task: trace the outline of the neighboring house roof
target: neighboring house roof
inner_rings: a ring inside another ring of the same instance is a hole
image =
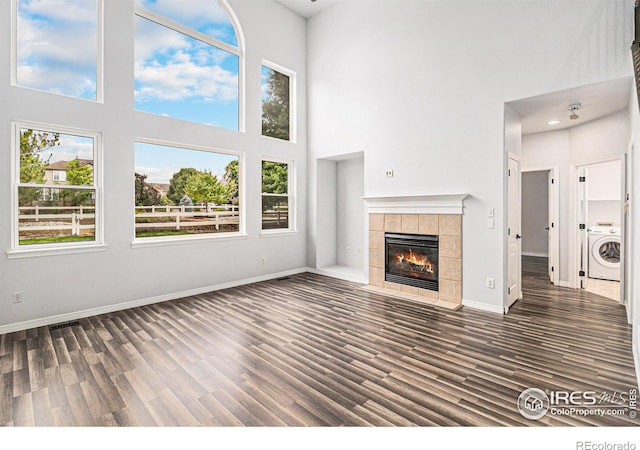
[[[170,184],[166,183],[149,183],[145,182],[145,185],[149,187],[155,191],[163,196],[167,194],[170,188]],[[140,173],[135,172],[135,176],[138,177],[142,177],[145,175],[138,174]]]
[[[152,188],[157,191],[166,193],[167,192],[168,192],[170,188],[170,184],[157,184],[157,183],[152,185]]]
[[[46,167],[45,166],[45,170],[55,170],[64,171],[68,170],[67,164],[71,161],[58,161],[56,162],[51,164]],[[78,159],[79,163],[80,163],[80,167],[88,165],[93,166],[93,160],[82,159]]]

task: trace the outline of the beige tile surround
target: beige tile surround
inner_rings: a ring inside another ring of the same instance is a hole
[[[452,309],[459,309],[462,304],[462,216],[457,214],[381,214],[371,213],[369,217],[369,288],[412,300],[423,302]],[[385,265],[384,250],[384,232],[406,233],[439,235],[439,292],[384,281],[384,269]]]

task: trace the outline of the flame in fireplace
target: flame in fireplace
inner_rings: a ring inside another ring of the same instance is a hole
[[[422,255],[416,255],[411,248],[407,253],[401,253],[397,254],[396,259],[398,265],[403,266],[408,266],[412,270],[417,272],[434,273],[433,267],[431,263],[428,258]]]

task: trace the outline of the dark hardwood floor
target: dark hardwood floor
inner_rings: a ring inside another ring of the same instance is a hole
[[[523,418],[515,406],[522,390],[532,387],[548,390],[626,392],[637,387],[631,350],[631,328],[627,325],[623,308],[614,301],[585,292],[551,286],[537,262],[524,260],[524,298],[505,316],[464,308],[455,312],[384,296],[361,289],[360,285],[311,274],[304,274],[79,320],[79,325],[52,330],[48,326],[0,336],[0,426],[436,426],[639,425],[638,418],[547,415],[536,422]]]

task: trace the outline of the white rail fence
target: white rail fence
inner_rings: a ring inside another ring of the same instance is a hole
[[[136,229],[147,229],[156,228],[178,230],[195,227],[212,226],[219,230],[221,225],[239,223],[239,207],[235,205],[207,205],[203,206],[143,206],[135,207],[135,219],[154,219],[146,223],[135,223]],[[91,230],[95,228],[95,223],[81,223],[90,220],[95,221],[95,206],[61,207],[33,206],[35,207],[19,207],[19,233],[33,231],[53,231],[70,230],[72,236],[79,236],[82,230]]]
[[[194,206],[183,206],[149,206],[135,207],[136,212],[135,216],[136,220],[141,218],[146,219],[167,219],[158,222],[136,223],[136,229],[145,228],[158,228],[179,230],[192,227],[215,226],[216,230],[219,230],[221,225],[228,224],[239,224],[239,207],[234,205],[216,205]]]
[[[18,219],[19,221],[19,232],[23,232],[30,231],[34,232],[41,231],[52,231],[71,230],[71,235],[75,236],[79,236],[82,230],[91,230],[95,228],[95,224],[82,224],[82,220],[91,220],[95,221],[95,207],[91,206],[65,207],[52,207],[37,206],[33,207],[20,207]],[[59,213],[64,210],[67,213]]]

